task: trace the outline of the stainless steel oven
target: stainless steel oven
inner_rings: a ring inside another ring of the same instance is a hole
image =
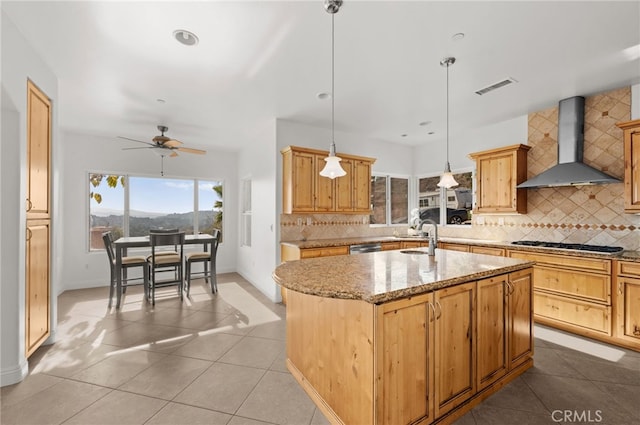
[[[355,254],[359,254],[371,252],[377,252],[382,250],[381,243],[366,243],[364,244],[351,245],[350,248],[350,253],[351,255]]]

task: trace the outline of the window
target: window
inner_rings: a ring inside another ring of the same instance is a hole
[[[251,179],[242,179],[242,197],[241,220],[241,246],[251,247],[251,221],[252,217],[251,190]]]
[[[174,179],[119,175],[112,175],[101,173],[89,173],[89,250],[103,249],[102,232],[111,231],[115,239],[124,236],[143,236],[148,234],[151,228],[178,228],[189,234],[200,232],[209,233],[215,228],[222,230],[222,181],[201,181],[190,179]]]
[[[440,175],[437,176],[418,178],[418,194],[420,217],[424,219],[428,218],[440,223],[441,205],[441,200],[443,196],[446,201],[446,208],[447,224],[470,224],[472,204],[472,172],[454,174],[454,177],[459,184],[457,187],[441,191],[437,184],[440,179]]]
[[[371,180],[371,198],[372,212],[370,218],[370,224],[382,225],[401,224],[408,224],[409,200],[409,179],[405,177],[394,177],[386,175],[372,175]]]

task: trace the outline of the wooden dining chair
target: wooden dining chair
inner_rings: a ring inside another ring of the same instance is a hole
[[[171,233],[163,231],[161,232],[150,231],[149,236],[151,248],[151,254],[147,258],[147,262],[149,266],[150,278],[150,298],[153,306],[155,303],[155,292],[157,288],[177,284],[181,300],[183,299],[184,281],[184,272],[183,265],[184,255],[183,251],[185,235],[184,231],[173,232]],[[172,252],[167,252],[167,246],[176,250]],[[165,276],[169,272],[174,274],[169,279]]]
[[[149,271],[147,265],[147,258],[144,256],[126,256],[122,258],[122,267],[120,271],[121,275],[121,294],[118,294],[118,300],[125,291],[128,285],[143,284],[144,288],[145,299],[148,299],[149,289]],[[104,232],[102,235],[110,266],[110,286],[108,307],[112,307],[112,300],[117,284],[117,278],[116,259],[113,244],[113,237],[111,232]],[[142,268],[143,278],[138,277],[129,278],[127,273],[128,269],[138,267]],[[116,305],[117,309],[121,305]]]
[[[217,293],[216,262],[216,256],[221,234],[220,230],[215,229],[212,234],[214,240],[209,244],[210,246],[209,250],[187,253],[185,257],[186,291],[188,297],[190,292],[191,280],[193,276],[204,278],[206,283],[210,283],[212,293]],[[199,271],[193,272],[192,267],[193,263],[203,263],[203,271]]]

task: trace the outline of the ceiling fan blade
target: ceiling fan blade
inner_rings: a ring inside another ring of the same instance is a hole
[[[166,147],[172,148],[176,148],[183,144],[183,143],[179,141],[174,139],[170,139],[162,143],[163,146]]]
[[[174,151],[175,152],[173,152],[168,156],[173,157],[177,157],[178,155],[178,153]]]
[[[116,136],[119,138],[127,140],[132,141],[149,145],[153,146],[155,144],[153,144],[149,142],[138,140],[126,137],[120,136]]]
[[[197,149],[183,147],[174,148],[176,149],[176,150],[188,153],[197,154],[203,155],[206,154],[206,151]]]
[[[122,150],[129,150],[146,149],[153,149],[154,147],[155,146],[151,146],[147,147],[140,147],[126,148],[122,148]]]

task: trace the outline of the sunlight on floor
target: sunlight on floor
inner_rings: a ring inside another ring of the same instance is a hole
[[[612,346],[588,340],[574,336],[564,332],[536,325],[534,328],[534,333],[536,338],[569,348],[578,351],[604,359],[610,361],[617,362],[625,355],[624,351],[612,347]]]

